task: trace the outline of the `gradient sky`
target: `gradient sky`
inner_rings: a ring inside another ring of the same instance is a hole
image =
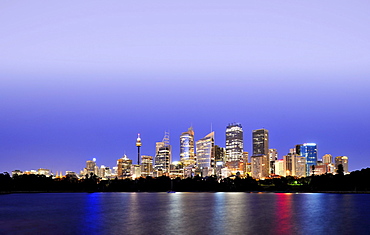
[[[349,170],[370,167],[369,143],[370,121],[370,3],[366,1],[244,1],[161,1],[1,1],[0,9],[0,171],[25,170],[48,168],[54,172],[70,170],[78,172],[85,167],[85,161],[96,157],[98,165],[115,166],[117,160],[125,153],[136,162],[136,137],[139,132],[142,137],[142,154],[154,156],[155,142],[161,141],[165,130],[170,131],[174,160],[179,160],[179,135],[193,125],[196,141],[214,129],[217,145],[225,147],[225,130],[228,123],[239,122],[243,126],[245,151],[251,152],[251,135],[253,129],[266,128],[270,133],[270,147],[278,150],[280,158],[298,143],[314,142],[318,144],[319,159],[328,152],[334,156],[345,155],[349,157]]]

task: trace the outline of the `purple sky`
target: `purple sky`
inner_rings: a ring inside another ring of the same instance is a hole
[[[156,141],[161,141],[165,130],[170,131],[174,160],[179,160],[179,135],[193,124],[196,141],[209,133],[212,124],[218,146],[225,146],[225,130],[228,123],[239,122],[244,126],[245,151],[251,152],[251,135],[253,129],[266,128],[270,133],[270,147],[278,149],[280,159],[296,144],[314,142],[318,144],[319,158],[328,152],[334,156],[345,155],[349,157],[349,170],[355,170],[370,166],[370,156],[366,150],[370,139],[370,39],[370,3],[366,1],[286,1],[282,2],[270,1],[210,1],[109,1],[62,1],[56,2],[34,1],[1,1],[0,9],[0,171],[25,170],[48,168],[55,172],[69,170],[78,171],[85,166],[85,161],[96,157],[98,165],[114,166],[124,152],[136,161],[136,133],[141,133],[143,145],[141,153],[154,156]]]

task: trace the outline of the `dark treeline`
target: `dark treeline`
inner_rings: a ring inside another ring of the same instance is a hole
[[[370,191],[370,167],[345,175],[341,172],[334,174],[314,175],[303,178],[285,177],[262,180],[256,180],[250,177],[244,178],[235,177],[219,180],[215,177],[210,177],[202,178],[198,176],[191,178],[182,179],[178,178],[172,180],[168,177],[164,176],[156,178],[151,177],[141,178],[135,180],[127,179],[120,180],[116,179],[112,180],[101,180],[96,176],[92,174],[83,179],[68,176],[54,179],[41,175],[16,175],[12,177],[7,173],[0,174],[0,192],[164,192],[168,191],[187,192],[251,192],[255,191],[276,192],[318,192],[322,191],[345,192],[361,192]]]

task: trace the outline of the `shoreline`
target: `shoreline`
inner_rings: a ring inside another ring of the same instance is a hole
[[[261,193],[271,193],[275,194],[279,193],[288,194],[302,194],[313,193],[336,194],[370,194],[370,191],[174,191],[170,193],[250,193],[256,194]],[[168,193],[170,192],[164,191],[123,191],[70,191],[8,191],[4,192],[0,192],[0,195],[13,194],[23,194],[52,193],[107,193]]]

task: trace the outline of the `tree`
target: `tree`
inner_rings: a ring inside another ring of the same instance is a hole
[[[337,173],[340,175],[344,175],[344,172],[343,165],[341,164],[338,165]]]

